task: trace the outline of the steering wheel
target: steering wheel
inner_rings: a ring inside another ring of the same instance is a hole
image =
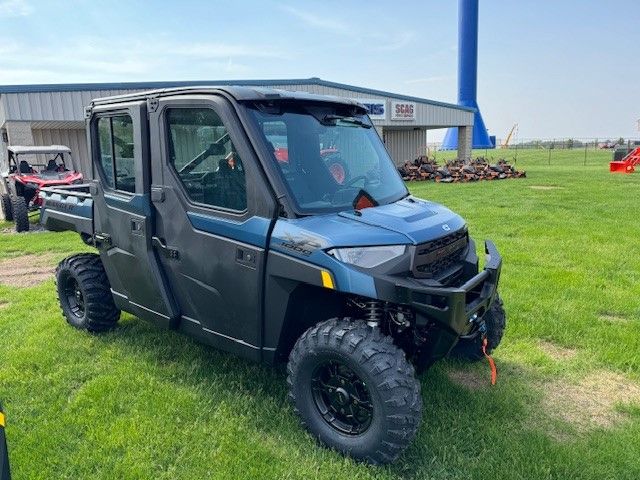
[[[368,181],[368,177],[364,175],[360,175],[351,179],[342,186],[345,187],[350,187],[355,183],[360,180],[364,180],[364,185],[365,187]]]

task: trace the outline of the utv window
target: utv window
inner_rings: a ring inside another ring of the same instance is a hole
[[[135,193],[134,139],[132,118],[126,114],[110,117],[103,117],[98,120],[99,152],[100,164],[108,186],[114,189],[131,193]]]
[[[99,151],[100,166],[107,185],[112,188],[115,188],[113,170],[113,162],[111,142],[111,123],[110,118],[99,118],[98,123]]]
[[[363,191],[376,203],[381,205],[392,203],[406,196],[408,192],[391,159],[385,149],[370,120],[363,112],[348,105],[288,103],[279,104],[255,105],[249,110],[258,127],[269,150],[273,152],[272,158],[301,213],[325,213],[351,209]]]
[[[246,210],[246,184],[244,167],[227,131],[220,118],[211,108],[173,108],[167,110],[166,116],[168,129],[169,161],[175,170],[183,185],[189,198],[194,202],[239,211]]]

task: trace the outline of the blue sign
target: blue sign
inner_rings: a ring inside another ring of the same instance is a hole
[[[368,112],[369,116],[373,120],[386,120],[386,101],[379,99],[375,99],[353,98],[353,100],[358,102],[364,105]]]

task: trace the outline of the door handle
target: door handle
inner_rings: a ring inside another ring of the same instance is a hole
[[[141,220],[135,219],[131,219],[131,231],[133,234],[143,236],[144,234],[143,225],[143,221]]]
[[[154,236],[152,239],[152,245],[160,251],[166,258],[175,259],[179,259],[180,255],[178,250],[172,248],[167,246],[166,242],[162,239],[158,237]]]
[[[249,249],[237,247],[236,252],[236,262],[242,265],[255,269],[256,267],[256,261],[257,253],[254,251]]]

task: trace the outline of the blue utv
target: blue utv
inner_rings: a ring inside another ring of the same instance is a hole
[[[497,290],[502,260],[493,243],[485,241],[486,263],[480,272],[475,245],[462,218],[445,207],[410,195],[362,104],[341,98],[246,87],[199,87],[161,90],[95,100],[85,109],[90,161],[83,168],[87,184],[43,189],[41,221],[50,230],[76,230],[98,253],[73,255],[57,267],[57,291],[64,316],[73,327],[98,332],[114,328],[122,311],[195,337],[211,345],[263,363],[286,362],[291,402],[303,425],[323,443],[354,458],[373,463],[393,462],[414,438],[421,419],[422,401],[417,373],[449,354],[476,361],[500,344],[506,318]]]

